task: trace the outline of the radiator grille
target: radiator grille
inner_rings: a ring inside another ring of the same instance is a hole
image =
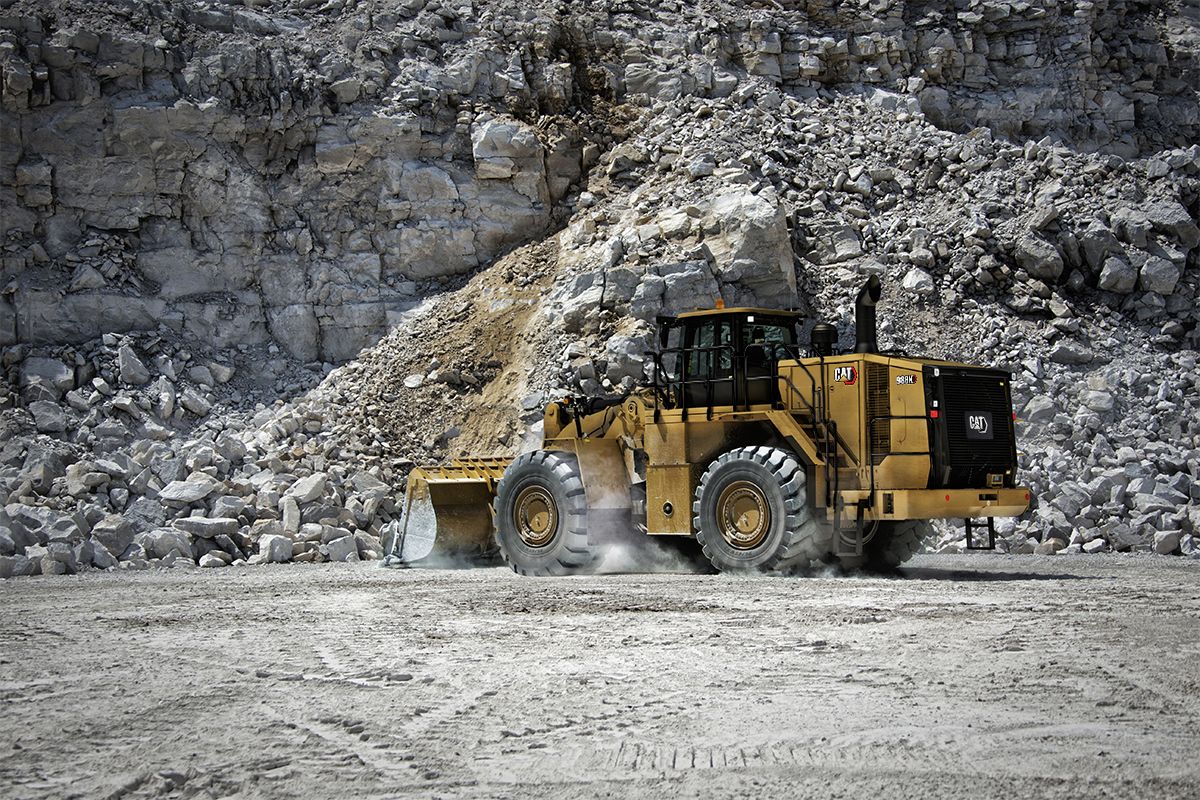
[[[941,418],[944,434],[946,465],[950,468],[946,487],[953,488],[987,487],[988,474],[1005,474],[1005,483],[1010,484],[1015,471],[1015,445],[1008,374],[989,370],[942,370],[940,378]]]
[[[866,365],[867,421],[890,415],[889,369],[886,365],[869,362]],[[874,463],[879,464],[890,451],[890,438],[891,424],[887,421],[876,421],[870,429],[870,451]]]

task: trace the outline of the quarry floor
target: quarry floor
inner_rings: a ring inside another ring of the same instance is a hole
[[[669,797],[1140,797],[1200,797],[1200,561],[1145,556],[1049,557],[984,555],[919,557],[898,577],[758,577],[664,574],[526,580],[504,569],[387,571],[372,564],[298,565],[17,579],[0,586],[0,797]]]

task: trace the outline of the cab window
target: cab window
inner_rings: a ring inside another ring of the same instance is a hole
[[[791,326],[768,320],[758,321],[751,317],[742,324],[741,348],[751,364],[777,361],[792,355],[789,349],[794,343],[794,331]]]
[[[689,374],[696,378],[729,378],[732,373],[733,361],[731,347],[733,341],[731,321],[709,319],[699,322],[692,330],[692,350],[689,355]]]

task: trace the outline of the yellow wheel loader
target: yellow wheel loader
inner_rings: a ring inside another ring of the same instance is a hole
[[[463,459],[444,466],[416,468],[410,475],[404,514],[392,537],[390,560],[411,563],[435,553],[479,555],[497,551],[519,574],[566,575],[593,569],[608,543],[623,536],[692,537],[715,569],[723,571],[785,571],[824,561],[872,569],[892,569],[913,555],[934,518],[963,518],[969,549],[995,548],[994,518],[1019,515],[1029,506],[1029,489],[1019,485],[1009,372],[877,351],[874,309],[882,288],[873,276],[857,296],[855,352],[836,353],[837,330],[829,324],[813,325],[807,349],[798,344],[799,314],[762,308],[717,308],[658,318],[658,349],[647,355],[651,366],[648,384],[620,398],[566,398],[546,406],[542,448],[513,459]],[[972,522],[986,526],[986,541]]]

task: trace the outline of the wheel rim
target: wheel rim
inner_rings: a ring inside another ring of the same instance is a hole
[[[721,535],[730,546],[739,550],[748,550],[757,547],[766,537],[771,525],[771,514],[767,498],[758,486],[748,481],[738,481],[731,484],[722,491],[717,501],[717,518]]]
[[[513,513],[514,526],[522,542],[530,547],[543,547],[553,539],[558,527],[558,512],[554,498],[546,488],[538,485],[532,485],[521,490],[517,497]]]

